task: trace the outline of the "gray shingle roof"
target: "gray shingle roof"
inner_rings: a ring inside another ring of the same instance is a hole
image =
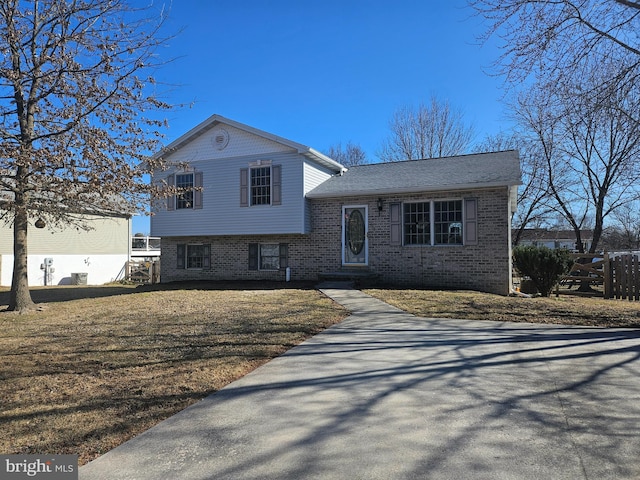
[[[362,165],[352,167],[342,175],[336,175],[309,192],[307,198],[322,198],[376,194],[405,193],[437,191],[445,191],[515,185],[521,184],[519,157],[517,151],[503,151],[442,158]]]

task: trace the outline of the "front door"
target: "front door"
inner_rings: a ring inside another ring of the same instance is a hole
[[[367,206],[343,206],[342,239],[342,265],[367,265],[368,261]]]

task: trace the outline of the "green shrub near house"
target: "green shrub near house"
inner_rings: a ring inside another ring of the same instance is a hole
[[[549,296],[553,288],[558,282],[562,276],[567,274],[570,270],[573,264],[573,259],[569,251],[565,249],[553,249],[543,246],[536,246],[527,245],[514,247],[513,254],[514,265],[521,274],[530,278],[542,296]]]

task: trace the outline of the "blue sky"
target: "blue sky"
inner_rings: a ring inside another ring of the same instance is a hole
[[[307,0],[175,0],[170,9],[168,31],[183,30],[159,52],[162,58],[174,58],[173,62],[155,73],[156,79],[171,85],[164,98],[171,103],[187,105],[168,114],[169,126],[166,141],[170,142],[213,114],[218,114],[323,151],[333,144],[352,142],[359,144],[373,162],[383,140],[388,134],[388,123],[394,111],[404,105],[417,105],[435,95],[463,111],[466,120],[475,126],[478,141],[509,127],[501,101],[502,79],[486,74],[499,52],[493,43],[480,46],[475,38],[484,30],[479,20],[467,6],[466,0]],[[134,218],[134,232],[148,233],[148,218]]]

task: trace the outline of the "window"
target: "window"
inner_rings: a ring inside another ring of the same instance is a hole
[[[167,200],[167,210],[188,209],[203,209],[203,172],[191,172],[189,173],[178,173],[169,175],[167,179],[167,184],[171,187],[178,189],[179,193],[174,196],[170,196]]]
[[[405,245],[418,245],[431,244],[430,206],[430,202],[424,202],[422,203],[408,203],[404,205],[404,241]]]
[[[463,223],[462,200],[454,200],[452,201],[442,201],[411,203],[405,203],[403,207],[403,230],[404,245],[463,245]]]
[[[450,244],[462,244],[462,200],[452,201],[434,202],[434,219],[435,245]]]
[[[185,174],[176,174],[176,188],[183,191],[176,196],[176,209],[194,208],[193,197],[194,177],[192,173]]]
[[[288,244],[259,244],[249,244],[249,270],[280,270],[286,268],[288,265]]]
[[[210,267],[210,253],[211,249],[209,244],[177,244],[177,269],[202,269]]]
[[[250,168],[251,186],[250,194],[251,205],[267,205],[271,204],[271,167]]]
[[[266,161],[262,161],[261,166],[253,166],[249,168],[242,168],[240,171],[240,207],[246,207],[257,205],[281,205],[282,201],[281,165],[264,165]]]
[[[279,244],[260,244],[259,261],[259,270],[278,270],[280,267],[280,251]]]

